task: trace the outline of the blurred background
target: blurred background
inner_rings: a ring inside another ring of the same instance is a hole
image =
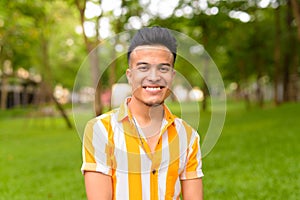
[[[127,67],[126,56],[120,57],[109,64],[106,70],[98,66],[108,62],[94,49],[111,37],[125,31],[132,32],[146,26],[158,25],[187,35],[203,47],[218,68],[223,78],[227,100],[227,113],[226,120],[220,139],[211,153],[203,159],[205,199],[297,199],[300,195],[299,139],[300,87],[300,0],[249,0],[245,1],[193,0],[141,0],[137,1],[117,0],[13,0],[0,0],[0,166],[0,199],[85,199],[83,177],[80,172],[81,158],[81,140],[77,133],[72,114],[72,104],[81,105],[77,115],[90,116],[83,105],[95,102],[92,116],[100,114],[116,106],[112,104],[112,88],[119,87],[125,91],[128,87],[123,84],[123,76]],[[199,133],[203,139],[211,116],[210,87],[188,61],[183,58],[177,61],[176,70],[187,79],[191,87],[178,83],[174,89],[178,93],[170,102],[170,107],[180,114],[178,100],[190,114],[191,122],[196,112],[189,102],[195,102],[200,106],[201,116]],[[115,55],[124,50],[123,44],[130,38],[116,38],[120,41],[111,42],[108,56]],[[73,88],[76,77],[83,82],[91,81],[90,87]],[[84,62],[88,62],[87,73],[79,77],[77,73]],[[209,68],[204,68],[204,75],[209,73]],[[99,81],[99,73],[103,74]]]

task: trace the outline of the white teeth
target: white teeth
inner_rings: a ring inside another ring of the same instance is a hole
[[[146,87],[146,90],[152,91],[156,91],[160,90],[160,87]]]

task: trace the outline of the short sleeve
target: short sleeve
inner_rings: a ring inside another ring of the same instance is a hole
[[[84,171],[89,171],[100,172],[107,175],[111,175],[111,168],[110,163],[112,163],[108,160],[110,157],[109,153],[110,146],[108,143],[108,133],[101,121],[100,119],[96,118],[94,119],[89,121],[86,126],[84,132],[82,150],[82,157],[83,161],[81,169],[82,173],[86,172]]]
[[[180,176],[181,181],[182,180],[198,178],[203,177],[204,175],[202,171],[202,160],[200,148],[200,141],[199,136],[197,132],[193,131],[193,136],[191,139],[191,141],[188,149],[187,158],[186,164],[184,169]]]

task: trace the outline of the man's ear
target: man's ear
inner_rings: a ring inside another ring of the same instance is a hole
[[[131,81],[132,73],[130,69],[127,69],[126,72],[126,76],[129,84],[131,85]]]

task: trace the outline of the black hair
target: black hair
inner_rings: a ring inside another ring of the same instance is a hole
[[[146,27],[139,30],[134,36],[131,41],[131,43],[128,49],[127,58],[128,62],[129,60],[131,52],[136,48],[136,47],[146,45],[161,45],[166,47],[171,51],[173,55],[174,61],[175,62],[177,50],[177,43],[175,38],[168,29],[162,27],[156,26],[152,27]]]

